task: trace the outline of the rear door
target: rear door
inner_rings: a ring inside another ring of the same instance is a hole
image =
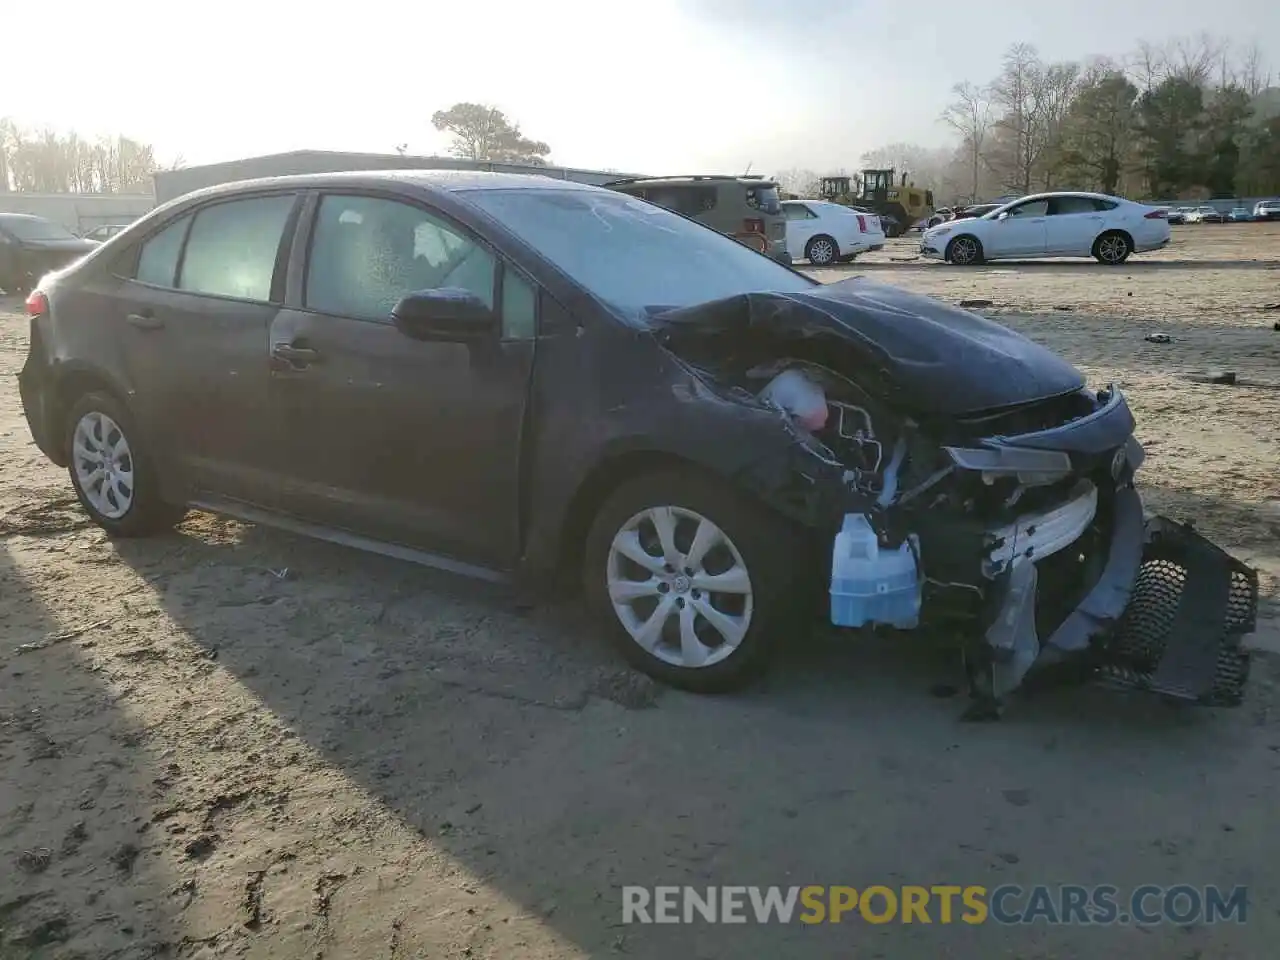
[[[1105,228],[1104,215],[1096,201],[1089,197],[1068,195],[1050,198],[1046,226],[1046,251],[1049,255],[1090,256],[1095,239]]]
[[[277,480],[269,466],[277,438],[268,406],[267,330],[283,302],[284,264],[300,197],[294,192],[277,192],[210,203],[167,223],[140,243],[124,263],[125,278],[101,306],[119,331],[122,353],[135,392],[134,411],[163,459],[169,480],[181,483],[193,500],[208,494],[261,504],[270,502]]]
[[[291,268],[289,305],[270,326],[273,363],[270,406],[282,417],[283,431],[275,456],[286,510],[310,522],[490,566],[504,567],[512,561],[518,544],[519,471],[528,391],[534,358],[537,291],[531,280],[498,256],[480,237],[431,208],[394,195],[328,192],[313,196]],[[408,292],[458,286],[478,295],[502,316],[502,334],[482,343],[426,342],[403,335],[390,320],[391,309]]]

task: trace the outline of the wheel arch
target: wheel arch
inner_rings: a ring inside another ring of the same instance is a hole
[[[815,243],[821,240],[825,240],[830,242],[834,251],[833,260],[837,260],[841,255],[841,250],[839,242],[832,234],[825,232],[819,232],[810,237],[806,242],[804,250],[804,256],[808,260],[810,250]]]
[[[678,470],[700,475],[707,479],[731,485],[738,495],[787,522],[794,523],[777,507],[748,487],[737,483],[724,471],[711,464],[677,452],[654,447],[638,447],[618,450],[606,454],[586,473],[574,492],[559,528],[556,558],[559,578],[567,583],[577,583],[587,536],[593,521],[609,497],[624,483],[645,474],[666,470]]]
[[[1112,226],[1100,231],[1091,247],[1091,251],[1096,251],[1099,243],[1103,237],[1112,234],[1118,234],[1124,237],[1127,241],[1132,252],[1136,245],[1132,233],[1122,227]]]
[[[581,566],[587,534],[595,517],[608,498],[622,483],[644,474],[666,469],[688,469],[724,479],[703,464],[672,452],[654,448],[636,448],[615,451],[602,457],[585,475],[572,496],[560,527],[558,557],[560,571],[566,583],[578,584],[576,572]]]
[[[50,435],[55,456],[51,455],[52,462],[61,467],[67,467],[66,456],[62,443],[67,417],[72,407],[80,397],[96,392],[108,394],[121,404],[129,406],[130,392],[124,384],[101,368],[88,363],[74,362],[59,365],[51,379],[50,404],[48,410]]]
[[[950,239],[947,243],[944,249],[944,260],[949,263],[951,262],[951,252],[955,243],[961,239],[972,239],[978,246],[980,256],[985,257],[986,253],[984,245],[981,238],[977,234],[967,231],[958,234]]]

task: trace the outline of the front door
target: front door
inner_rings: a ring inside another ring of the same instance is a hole
[[[283,238],[299,197],[294,193],[279,193],[215,203],[170,223],[142,243],[128,273],[94,308],[115,329],[135,395],[130,404],[155,449],[164,480],[195,500],[209,494],[259,504],[269,503],[276,483],[269,466],[275,446],[275,429],[268,410],[269,369],[266,358],[269,326],[283,299]]]
[[[304,520],[477,563],[503,567],[514,559],[519,540],[519,468],[536,330],[536,287],[469,232],[435,212],[398,199],[369,195],[325,194],[316,205],[300,304],[276,317],[269,334],[273,353],[272,404],[284,424],[277,465],[287,479],[281,493],[287,509]],[[390,320],[391,309],[407,292],[448,287],[469,289],[502,315],[503,334],[480,342],[426,342],[403,335]]]
[[[1011,208],[993,224],[984,243],[985,252],[991,257],[1042,256],[1046,251],[1046,225],[1048,209],[1048,199],[1026,201]]]

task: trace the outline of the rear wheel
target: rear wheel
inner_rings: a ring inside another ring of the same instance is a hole
[[[948,245],[945,254],[945,259],[955,265],[966,266],[981,264],[984,258],[982,245],[977,238],[969,235],[963,235],[953,239]]]
[[[1100,235],[1095,242],[1092,252],[1094,257],[1101,263],[1108,265],[1119,265],[1124,263],[1129,257],[1133,249],[1132,241],[1127,235],[1119,231],[1109,231]]]
[[[797,615],[806,565],[799,560],[800,539],[786,523],[726,485],[693,471],[666,470],[642,476],[619,487],[601,508],[587,538],[583,573],[586,596],[595,613],[609,626],[611,638],[622,655],[635,667],[672,686],[699,692],[722,692],[740,687],[761,672],[784,629],[793,638],[806,620]]]
[[[108,394],[95,392],[84,396],[74,404],[68,417],[65,440],[69,474],[78,499],[93,521],[113,535],[128,537],[151,534],[172,526],[184,515],[184,509],[164,502],[144,444],[126,407]]]
[[[833,238],[825,235],[819,235],[812,238],[806,246],[805,256],[813,266],[827,266],[834,262],[839,256],[838,246]]]

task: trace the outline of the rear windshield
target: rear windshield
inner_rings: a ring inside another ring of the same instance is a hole
[[[75,235],[59,224],[40,218],[12,217],[14,218],[0,218],[0,227],[18,239],[26,241],[37,241],[76,240]]]
[[[590,293],[637,324],[660,310],[684,307],[750,292],[801,292],[811,290],[816,283],[712,229],[676,215],[659,206],[611,191],[538,189],[534,190],[462,190],[459,194],[499,222]]]
[[[747,188],[747,204],[753,209],[758,209],[767,214],[781,214],[780,196],[777,186],[772,184],[763,184],[758,186],[752,185]]]

